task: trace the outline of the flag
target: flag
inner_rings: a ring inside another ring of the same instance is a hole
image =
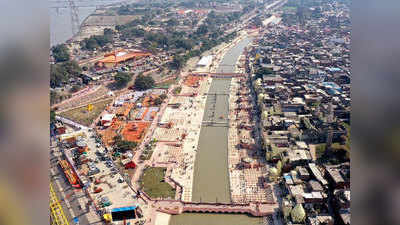
[[[89,112],[93,110],[93,104],[88,104],[87,108]]]

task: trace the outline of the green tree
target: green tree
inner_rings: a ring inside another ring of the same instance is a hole
[[[50,66],[50,86],[53,88],[62,86],[62,85],[68,81],[68,75],[64,68],[63,70],[62,65],[54,64]]]
[[[56,92],[52,90],[50,92],[50,105],[52,105],[56,103],[57,103],[57,99],[58,97]]]
[[[82,70],[81,69],[76,61],[68,61],[66,62],[61,63],[57,64],[54,64],[50,66],[50,86],[53,88],[62,86],[68,82],[70,78],[74,78],[79,76]]]
[[[174,69],[178,70],[182,68],[185,62],[185,61],[184,57],[177,55],[175,55],[171,63],[170,62],[170,66],[173,70]]]
[[[154,104],[157,106],[161,105],[163,100],[159,97],[155,99],[154,100]]]
[[[168,27],[172,27],[178,25],[179,23],[179,21],[177,19],[173,18],[172,18],[167,21],[167,25]]]
[[[161,94],[159,97],[163,100],[167,98],[167,95],[165,94]]]
[[[132,80],[132,76],[130,74],[123,72],[119,72],[115,75],[114,79],[116,83],[117,86],[120,87],[124,87]]]
[[[280,176],[282,171],[282,162],[279,160],[276,165],[277,172],[278,176]]]
[[[273,72],[270,68],[262,67],[258,69],[255,74],[256,75],[256,79],[261,78],[265,75],[272,74]]]
[[[70,90],[71,93],[74,93],[80,90],[80,86],[78,85],[73,85],[71,89]]]
[[[258,16],[254,18],[253,21],[253,25],[259,27],[261,27],[263,25],[262,21],[259,16]]]
[[[55,121],[55,117],[56,115],[54,110],[50,110],[50,123],[54,123]]]
[[[137,90],[146,90],[152,88],[154,88],[153,87],[155,83],[154,79],[150,76],[148,76],[138,75],[138,76],[135,81],[134,86]]]
[[[182,88],[181,86],[177,87],[173,90],[174,95],[175,94],[179,94],[181,92]]]
[[[54,58],[56,62],[64,62],[70,60],[70,56],[69,51],[66,45],[64,44],[60,44],[53,47],[52,48],[52,53]]]
[[[306,215],[306,213],[304,209],[301,204],[298,204],[291,210],[290,214],[293,222],[298,223],[304,222]]]
[[[117,151],[124,152],[128,150],[129,150],[133,149],[137,147],[137,142],[134,142],[123,140],[121,135],[118,135],[113,138],[114,140],[114,147]]]
[[[208,33],[208,26],[204,24],[203,24],[199,26],[196,32],[198,35],[204,35],[204,34]]]

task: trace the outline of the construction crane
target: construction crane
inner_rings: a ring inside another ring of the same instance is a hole
[[[53,225],[69,225],[69,223],[66,217],[58,199],[51,183],[50,184],[50,206],[49,204],[50,210],[50,224]]]

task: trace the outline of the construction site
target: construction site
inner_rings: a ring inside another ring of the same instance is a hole
[[[113,104],[108,107],[98,119],[95,124],[97,125],[96,128],[104,143],[108,146],[112,145],[114,142],[114,137],[118,135],[122,136],[124,140],[138,143],[142,141],[152,121],[154,120],[155,116],[160,109],[153,101],[166,91],[164,90],[156,89],[147,92],[129,91],[115,100]]]

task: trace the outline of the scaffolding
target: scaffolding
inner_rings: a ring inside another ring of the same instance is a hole
[[[62,208],[51,183],[50,184],[50,224],[53,225],[69,225],[69,224]]]

